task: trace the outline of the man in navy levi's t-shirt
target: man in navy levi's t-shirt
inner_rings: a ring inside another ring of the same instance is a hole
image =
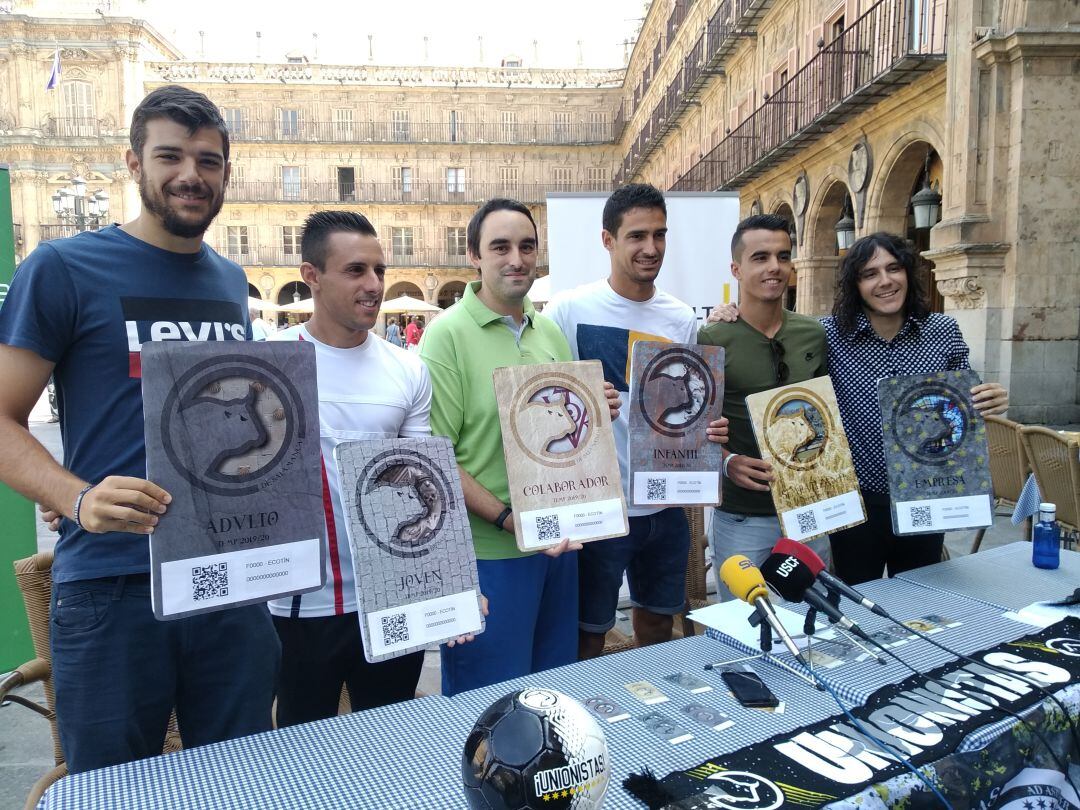
[[[58,727],[69,771],[78,772],[160,753],[170,712],[175,706],[184,744],[189,747],[268,729],[280,648],[265,605],[248,606],[166,622],[155,620],[150,602],[148,535],[168,506],[170,495],[145,478],[140,350],[145,342],[249,340],[245,273],[203,243],[202,236],[220,209],[229,172],[227,131],[217,108],[204,96],[176,85],[149,93],[133,114],[127,165],[139,187],[143,210],[133,222],[42,244],[20,265],[0,312],[0,472],[0,480],[60,517],[60,538],[56,546],[50,632]],[[55,376],[64,450],[62,467],[27,430],[27,417],[51,375]]]

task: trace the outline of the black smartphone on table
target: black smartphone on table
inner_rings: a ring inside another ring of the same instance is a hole
[[[749,708],[775,708],[781,703],[776,696],[756,673],[748,669],[727,669],[720,674],[722,678],[736,699],[742,705]]]

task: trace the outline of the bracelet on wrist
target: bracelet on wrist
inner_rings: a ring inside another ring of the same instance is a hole
[[[73,511],[73,521],[79,529],[84,529],[80,517],[80,513],[83,500],[85,496],[95,485],[93,484],[88,484],[79,492],[74,502]]]
[[[501,530],[506,531],[503,525],[508,517],[512,514],[512,508],[506,507],[492,522],[495,526]]]
[[[731,460],[739,454],[729,453],[724,459],[722,465],[722,471],[723,477],[727,478],[730,477],[728,469],[730,464]]]

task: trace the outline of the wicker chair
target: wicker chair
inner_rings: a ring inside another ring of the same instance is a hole
[[[55,782],[67,774],[56,725],[55,696],[52,680],[49,632],[50,622],[52,552],[43,552],[14,562],[15,576],[24,601],[36,658],[19,667],[0,681],[0,701],[7,700],[26,707],[50,720],[56,766],[36,781],[25,803],[25,810],[33,810],[46,790]],[[40,681],[44,687],[47,706],[43,706],[11,691]],[[175,712],[169,722],[163,753],[180,750],[181,745]]]
[[[1054,430],[1038,426],[1020,426],[1020,436],[1043,500],[1056,504],[1058,522],[1067,533],[1074,535],[1080,532],[1080,443],[1075,439],[1069,439]]]
[[[1014,508],[1029,472],[1027,456],[1021,441],[1020,431],[1021,425],[1004,417],[991,415],[985,418],[989,450],[989,462],[994,498],[994,510],[1002,506]],[[983,528],[978,531],[969,553],[975,554],[980,547],[987,529]]]

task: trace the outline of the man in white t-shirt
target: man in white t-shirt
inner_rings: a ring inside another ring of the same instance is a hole
[[[692,308],[654,286],[663,261],[667,231],[666,206],[662,193],[651,185],[633,184],[616,189],[604,206],[602,240],[611,257],[610,277],[557,295],[543,312],[560,326],[570,345],[575,360],[600,359],[606,380],[621,392],[628,392],[630,357],[638,340],[695,343],[698,325]],[[627,536],[585,544],[579,555],[579,657],[585,659],[601,654],[606,633],[614,624],[619,592],[624,572],[629,579],[635,639],[639,647],[671,639],[673,616],[685,609],[685,577],[690,538],[684,511],[679,506],[664,509],[628,507],[630,530]],[[613,426],[626,500],[631,504],[628,469],[629,408],[623,408]],[[709,424],[707,434],[711,441],[726,442],[726,419]]]
[[[423,651],[372,664],[366,662],[362,646],[352,560],[338,474],[332,451],[338,443],[355,440],[429,436],[431,386],[426,367],[418,357],[378,337],[373,331],[384,292],[385,259],[374,228],[363,215],[345,211],[320,211],[306,218],[301,239],[301,276],[312,290],[314,313],[308,322],[273,334],[269,339],[311,341],[316,351],[327,548],[326,584],[321,590],[270,602],[270,609],[282,646],[281,674],[278,691],[277,720],[279,727],[335,716],[343,683],[347,687],[354,711],[413,698],[423,664]]]

